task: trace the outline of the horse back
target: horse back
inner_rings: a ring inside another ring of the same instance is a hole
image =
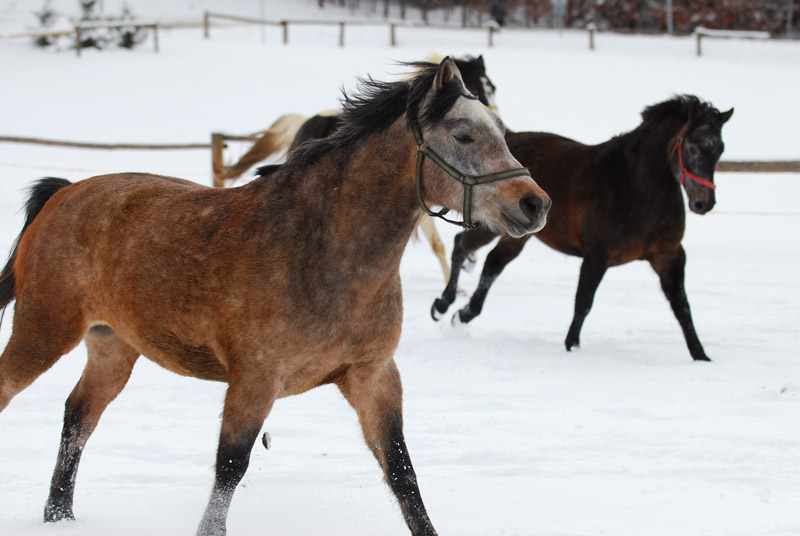
[[[182,374],[217,380],[225,379],[226,371],[204,333],[212,330],[211,322],[221,320],[211,312],[231,298],[223,293],[225,277],[236,278],[236,243],[232,239],[231,219],[243,198],[228,200],[234,192],[206,187],[177,178],[135,173],[91,177],[67,186],[54,193],[21,238],[15,268],[17,283],[17,311],[51,310],[54,316],[67,319],[73,331],[84,331],[95,325],[109,325],[132,346],[166,368]]]
[[[589,252],[605,256],[609,265],[616,265],[647,257],[655,251],[677,247],[682,240],[685,218],[680,190],[669,180],[659,187],[654,165],[645,165],[630,156],[638,151],[630,145],[630,136],[619,136],[597,145],[587,145],[556,134],[537,132],[507,133],[506,140],[513,155],[531,171],[531,175],[553,200],[547,225],[535,236],[549,246],[563,253],[583,257]]]

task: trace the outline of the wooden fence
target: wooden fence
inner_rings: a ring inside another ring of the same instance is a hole
[[[702,56],[702,51],[701,42],[703,38],[741,39],[748,39],[769,40],[771,37],[769,32],[755,31],[742,31],[722,30],[708,29],[700,26],[695,29],[694,33],[696,37],[696,52],[697,56]]]
[[[210,38],[210,31],[213,19],[266,26],[282,27],[282,44],[289,44],[289,25],[339,26],[339,46],[344,48],[346,26],[364,26],[387,27],[390,46],[397,46],[397,28],[416,28],[481,31],[488,30],[488,46],[493,47],[495,28],[491,26],[487,28],[476,28],[447,25],[413,24],[402,22],[370,21],[342,21],[320,20],[282,20],[278,21],[253,18],[205,11],[203,20],[204,34],[205,38]]]
[[[205,11],[203,19],[204,37],[210,38],[212,19],[241,23],[267,26],[282,27],[282,44],[289,44],[289,25],[339,26],[339,47],[345,47],[346,26],[387,26],[390,46],[397,46],[397,28],[419,28],[449,30],[488,31],[488,46],[493,47],[497,28],[491,25],[485,28],[450,25],[435,25],[424,23],[412,23],[392,21],[343,21],[321,20],[267,20]],[[77,24],[73,30],[54,32],[12,34],[0,35],[0,39],[54,37],[74,34],[76,54],[80,57],[82,48],[82,34],[88,30],[102,28],[147,28],[153,30],[154,51],[159,52],[159,44],[158,29],[163,28],[193,27],[197,24],[162,24],[155,22],[130,21],[118,23]],[[762,40],[771,38],[769,32],[761,32],[714,30],[698,27],[695,31],[697,57],[702,55],[702,42],[703,38],[756,39]],[[595,39],[598,29],[593,23],[588,23],[585,29],[588,35],[588,46],[590,50],[595,50]],[[506,31],[512,31],[516,28],[507,28]]]

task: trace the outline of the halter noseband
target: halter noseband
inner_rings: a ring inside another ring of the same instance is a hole
[[[681,184],[685,189],[685,181],[686,177],[695,182],[714,190],[716,189],[716,184],[687,170],[684,164],[682,154],[683,150],[682,148],[683,136],[688,126],[688,124],[681,129],[674,147],[670,154],[670,160],[673,158],[676,151],[678,152],[680,168],[681,170]]]
[[[466,175],[460,172],[448,163],[427,145],[423,137],[419,126],[415,120],[411,124],[411,128],[416,140],[417,148],[416,174],[415,178],[418,203],[424,212],[433,217],[438,217],[447,222],[469,229],[475,229],[478,225],[471,220],[471,208],[472,186],[494,182],[518,176],[531,176],[528,168],[517,168],[495,173],[477,176]],[[424,201],[422,191],[422,171],[424,160],[426,156],[450,176],[464,186],[463,216],[465,220],[459,221],[449,219],[443,216],[448,213],[450,209],[444,208],[437,212],[429,208]]]

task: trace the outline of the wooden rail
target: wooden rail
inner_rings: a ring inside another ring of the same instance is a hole
[[[0,142],[22,143],[77,148],[98,149],[113,150],[117,149],[162,150],[191,149],[208,149],[211,145],[206,143],[170,144],[153,144],[119,143],[114,144],[104,143],[80,142],[12,136],[0,136]]]
[[[790,172],[795,173],[800,172],[800,161],[720,161],[716,167],[716,171],[721,172]]]
[[[730,39],[752,39],[767,40],[771,38],[769,32],[755,31],[744,31],[722,30],[709,29],[700,26],[695,28],[696,42],[696,53],[698,57],[702,55],[702,51],[701,42],[704,37]]]

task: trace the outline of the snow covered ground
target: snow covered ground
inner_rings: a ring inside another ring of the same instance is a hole
[[[441,535],[664,535],[786,536],[800,534],[800,373],[797,350],[800,313],[799,175],[718,174],[717,207],[708,216],[687,216],[687,289],[698,333],[714,363],[693,363],[656,278],[647,265],[638,262],[608,271],[583,331],[581,351],[566,353],[562,343],[570,320],[579,262],[532,241],[494,286],[481,316],[458,330],[429,320],[428,308],[443,286],[438,266],[424,241],[411,241],[404,259],[405,326],[396,357],[404,380],[406,437],[430,514]],[[35,50],[24,40],[0,40],[0,134],[104,142],[204,142],[212,131],[246,133],[261,130],[284,112],[312,113],[337,105],[338,87],[353,87],[357,74],[392,79],[403,71],[393,62],[423,58],[430,52],[484,55],[506,123],[515,130],[550,130],[593,144],[637,126],[641,109],[677,93],[694,93],[723,109],[737,109],[724,130],[725,159],[798,159],[796,91],[800,84],[800,43],[706,40],[703,58],[696,58],[691,38],[597,36],[597,49],[590,52],[585,32],[502,31],[488,49],[485,31],[398,30],[399,47],[391,48],[386,28],[348,28],[346,48],[337,48],[338,28],[293,27],[290,46],[281,46],[279,31],[238,27],[214,31],[207,41],[199,28],[163,31],[158,55],[146,44],[135,51],[86,51],[80,60],[73,53]],[[75,500],[76,522],[45,526],[40,520],[57,449],[64,401],[81,372],[86,353],[82,347],[68,355],[0,413],[0,536],[193,535],[209,494],[224,386],[175,376],[141,359],[126,390],[109,408],[83,456]],[[230,535],[400,535],[408,533],[375,462],[363,443],[355,414],[333,387],[278,401],[265,426],[274,440],[270,452],[256,445],[249,470],[234,499],[229,519]],[[76,180],[104,172],[135,170],[172,174],[210,184],[209,151],[95,151],[0,143],[0,252],[6,252],[21,227],[25,189],[37,176],[52,175]],[[150,18],[199,21],[202,9],[221,9],[219,1],[131,2],[133,11]],[[39,3],[0,2],[0,32],[23,29],[24,10]],[[270,14],[318,16],[316,1],[270,2]],[[12,327],[9,309],[0,336],[4,345]],[[465,290],[476,286],[477,272],[461,279]],[[449,247],[456,229],[438,225]]]

